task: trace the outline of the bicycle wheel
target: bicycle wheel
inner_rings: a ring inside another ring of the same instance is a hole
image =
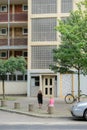
[[[74,96],[71,94],[67,94],[65,97],[65,102],[68,104],[70,104],[74,102]]]
[[[87,99],[87,95],[85,94],[81,94],[80,97],[80,101],[84,101],[84,99]]]

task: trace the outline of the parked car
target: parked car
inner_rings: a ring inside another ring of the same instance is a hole
[[[81,102],[74,104],[71,108],[71,112],[72,116],[77,117],[83,117],[86,121],[87,119],[87,102]]]

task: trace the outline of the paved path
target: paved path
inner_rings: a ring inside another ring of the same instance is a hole
[[[6,101],[6,104],[8,104],[4,107],[0,107],[1,110],[10,111],[10,112],[14,112],[22,114],[35,116],[44,117],[71,117],[70,109],[73,104],[66,104],[63,99],[61,99],[55,98],[55,109],[53,114],[48,114],[47,109],[47,105],[49,100],[48,98],[44,98],[44,100],[43,105],[41,109],[38,108],[37,98],[25,97],[18,97],[14,98],[15,100]],[[34,109],[33,112],[29,112],[28,108],[29,106],[29,104],[33,104],[34,105]],[[14,103],[16,102],[20,103],[20,109],[14,109]]]

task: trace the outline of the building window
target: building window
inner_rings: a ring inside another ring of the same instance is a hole
[[[31,60],[31,68],[34,69],[49,69],[49,65],[54,64],[53,57],[52,53],[53,55],[53,49],[54,49],[58,46],[51,46],[53,45],[49,46],[50,45],[46,46],[48,45],[44,46],[32,46],[31,49],[31,53],[32,51],[31,55],[32,59]]]
[[[5,50],[4,52],[0,52],[0,57],[2,58],[6,58],[7,56],[7,52]]]
[[[41,14],[52,13],[56,13],[57,11],[57,0],[32,0],[32,14]]]
[[[7,80],[7,75],[4,75],[4,80],[8,81]],[[2,76],[0,74],[0,82],[2,80]]]
[[[73,8],[73,0],[61,0],[61,13],[69,13]]]
[[[23,56],[26,57],[27,57],[27,51],[23,51]]]
[[[25,75],[25,81],[27,81],[27,75]]]
[[[17,75],[17,80],[23,80],[23,75]]]
[[[46,77],[45,81],[45,85],[48,85],[48,79]]]
[[[23,11],[27,11],[28,9],[28,5],[23,5]]]
[[[48,93],[48,88],[45,88],[45,95],[49,94]]]
[[[50,85],[52,85],[52,78],[50,78]]]
[[[23,35],[29,34],[28,33],[28,29],[27,28],[23,28]]]
[[[7,35],[7,28],[0,28],[0,35]]]
[[[16,74],[18,75],[14,74],[13,75],[9,74],[6,74],[5,76],[4,74],[4,79],[7,81],[27,81],[27,74],[23,75],[22,75],[18,74],[20,75]],[[1,74],[0,76],[0,82],[2,79]]]
[[[30,77],[32,78],[32,82],[34,83],[31,83],[35,86],[39,86],[40,82],[39,84],[40,80],[39,82],[39,76],[33,77],[35,76]]]
[[[9,80],[12,81],[16,81],[16,75],[9,75]]]
[[[52,88],[50,88],[50,95],[52,95]]]
[[[1,12],[7,12],[7,5],[1,5]]]
[[[35,41],[57,41],[57,33],[54,28],[55,28],[55,27],[57,24],[57,19],[55,18],[35,18],[37,19],[32,19],[32,26],[31,24],[32,28],[32,39],[33,43]]]

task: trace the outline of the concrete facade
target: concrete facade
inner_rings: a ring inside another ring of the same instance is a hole
[[[68,17],[71,10],[75,10],[77,8],[76,3],[80,1],[81,0],[4,0],[0,2],[0,6],[2,10],[0,13],[1,18],[0,21],[0,27],[2,34],[0,34],[0,53],[1,59],[6,59],[13,55],[16,56],[24,56],[27,61],[28,68],[27,69],[27,77],[26,79],[21,77],[21,80],[19,77],[19,81],[15,79],[15,81],[8,80],[5,82],[6,92],[8,94],[25,94],[26,92],[27,96],[29,96],[33,97],[37,95],[39,89],[41,89],[44,97],[48,97],[51,96],[63,98],[66,94],[71,92],[72,90],[76,92],[77,90],[77,76],[75,75],[68,74],[62,75],[58,73],[56,74],[49,69],[49,65],[53,64],[53,58],[52,53],[53,49],[57,48],[61,42],[60,35],[58,32],[56,32],[54,28],[58,25],[58,19],[64,20]],[[81,89],[83,89],[83,92],[87,92],[85,87],[86,81],[86,77],[82,76],[81,77]],[[0,89],[0,95],[2,92],[1,87]],[[3,34],[3,31],[5,31],[5,34]],[[8,86],[10,86],[9,88],[8,90]],[[1,85],[1,80],[0,83]]]
[[[77,8],[76,3],[80,1],[78,0],[29,0],[28,3],[28,79],[27,92],[28,96],[36,96],[39,89],[41,89],[43,93],[44,97],[48,97],[51,95],[55,97],[64,97],[67,93],[71,93],[71,91],[75,91],[77,87],[78,86],[74,84],[77,84],[76,76],[75,75],[67,74],[66,75],[56,74],[49,69],[49,65],[52,64],[53,64],[52,54],[52,50],[59,46],[60,42],[61,44],[60,34],[54,30],[55,26],[59,25],[58,24],[58,19],[64,20],[65,19],[69,16],[70,11],[74,10]],[[81,76],[81,84],[83,84],[83,80],[85,80],[87,79],[83,77],[85,76]]]

